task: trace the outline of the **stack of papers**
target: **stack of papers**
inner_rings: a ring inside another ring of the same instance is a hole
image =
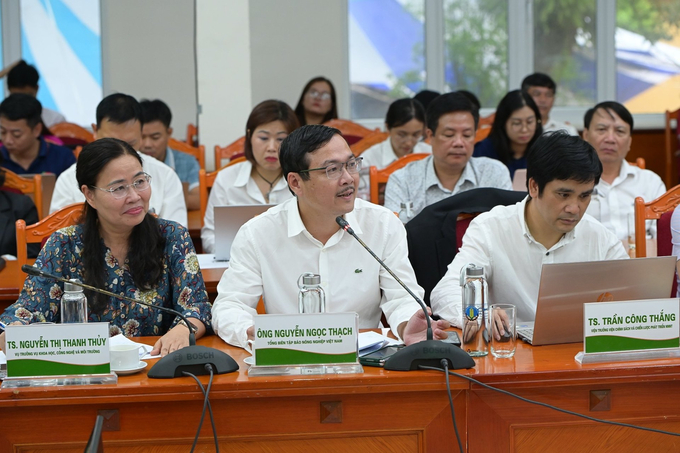
[[[386,336],[372,331],[367,332],[361,332],[358,337],[359,347],[359,356],[361,357],[376,351],[386,346],[394,344],[400,344],[399,340],[391,339]]]

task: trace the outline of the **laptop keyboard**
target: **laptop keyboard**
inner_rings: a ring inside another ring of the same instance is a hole
[[[532,344],[532,342],[534,330],[533,328],[518,328],[516,332],[519,337],[527,342],[527,343]]]

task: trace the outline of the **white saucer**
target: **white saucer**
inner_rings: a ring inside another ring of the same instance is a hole
[[[248,365],[254,365],[254,360],[253,356],[249,356],[244,359],[244,363],[246,363]]]
[[[134,368],[120,369],[115,369],[111,368],[111,371],[116,373],[118,375],[128,375],[136,373],[142,370],[147,367],[148,363],[146,362],[140,361],[137,366],[133,367]]]

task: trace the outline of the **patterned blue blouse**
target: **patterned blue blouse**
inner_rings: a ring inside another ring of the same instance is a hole
[[[158,218],[161,234],[166,238],[164,268],[161,279],[155,288],[145,291],[136,288],[129,270],[127,259],[121,267],[108,248],[102,243],[108,276],[105,289],[138,300],[175,309],[186,316],[200,319],[210,333],[211,329],[211,308],[193,244],[187,230],[177,223]],[[89,313],[89,322],[110,322],[110,336],[123,332],[125,336],[162,336],[181,319],[139,304],[128,303],[109,297],[109,304],[101,315]],[[6,324],[19,320],[25,323],[46,322],[60,322],[60,303],[64,284],[40,277],[30,276],[26,280],[19,299],[0,316],[0,320]],[[77,278],[83,281],[83,264],[81,254],[83,246],[83,233],[82,224],[62,229],[51,235],[36,260],[37,267],[48,272],[68,279]]]

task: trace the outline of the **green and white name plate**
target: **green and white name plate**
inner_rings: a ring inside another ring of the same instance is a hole
[[[358,315],[354,313],[324,313],[322,314],[300,314],[260,315],[255,317],[253,351],[255,366],[267,366],[357,363],[358,359]]]
[[[6,334],[7,377],[23,377],[56,376],[110,373],[109,340],[109,323],[95,323],[54,324],[38,323],[22,326],[7,326]]]
[[[680,347],[680,325],[679,320],[680,302],[678,298],[673,299],[663,299],[591,303],[584,304],[584,351],[586,355],[593,354],[676,349]]]

